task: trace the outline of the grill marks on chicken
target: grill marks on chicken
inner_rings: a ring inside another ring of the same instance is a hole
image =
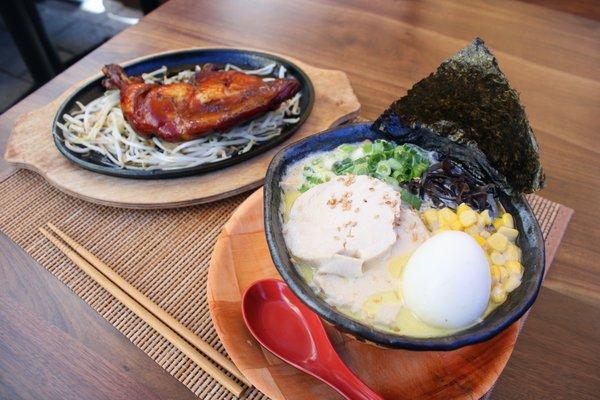
[[[106,77],[103,82],[103,86],[108,89],[119,89],[121,106],[124,116],[138,134],[145,137],[155,136],[167,141],[183,141],[197,138],[215,131],[223,131],[257,116],[278,108],[281,103],[295,95],[300,89],[300,83],[295,79],[276,79],[265,83],[260,77],[236,71],[219,71],[211,64],[204,65],[190,83],[152,84],[144,83],[142,77],[128,77],[119,65],[109,64],[101,69]]]

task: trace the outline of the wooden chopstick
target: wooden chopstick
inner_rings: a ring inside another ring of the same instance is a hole
[[[102,261],[54,225],[51,222],[46,225],[81,256],[128,294],[173,330],[222,367],[248,386],[253,386],[232,362],[199,337],[143,294],[119,275]]]
[[[94,280],[124,305],[128,308],[164,337],[233,394],[239,398],[244,389],[231,378],[216,367],[205,357],[162,321],[131,297],[122,289],[72,249],[55,237],[44,228],[39,228],[40,232],[90,277]]]

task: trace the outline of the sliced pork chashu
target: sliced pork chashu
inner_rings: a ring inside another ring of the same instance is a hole
[[[363,264],[387,252],[396,241],[395,223],[400,213],[400,195],[391,186],[377,179],[366,176],[357,176],[349,175],[335,178],[328,182],[315,186],[297,198],[290,212],[289,219],[284,228],[286,242],[291,253],[297,258],[312,265],[323,264],[332,268],[339,274],[341,270],[335,264],[334,256],[339,255],[359,259]],[[357,274],[355,265],[347,272],[352,275]]]

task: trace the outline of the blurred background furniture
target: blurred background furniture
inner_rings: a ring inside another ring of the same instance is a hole
[[[34,90],[42,85],[75,62],[127,27],[136,23],[143,14],[151,11],[161,4],[160,0],[1,0],[0,5],[0,92],[0,113]]]
[[[1,4],[0,9],[6,28],[10,33],[30,73],[36,84],[40,85],[55,76],[60,69],[61,64],[57,55],[47,35],[34,1],[30,0],[4,0]]]

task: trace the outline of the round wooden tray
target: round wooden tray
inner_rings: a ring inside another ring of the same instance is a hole
[[[5,158],[9,162],[36,172],[61,191],[84,200],[104,205],[128,208],[157,209],[180,207],[220,200],[260,186],[269,163],[275,153],[285,146],[305,137],[353,119],[358,116],[360,105],[345,72],[317,68],[284,55],[270,53],[288,60],[295,64],[308,75],[314,87],[315,97],[312,112],[302,126],[286,141],[273,149],[240,163],[220,170],[186,178],[151,180],[139,180],[114,177],[88,171],[72,163],[60,154],[54,145],[51,130],[53,119],[60,105],[73,91],[85,83],[74,85],[54,101],[44,107],[21,116],[17,121],[7,144]],[[155,55],[148,56],[120,64],[129,64]],[[106,60],[113,63],[119,60]],[[182,51],[176,50],[164,54]]]
[[[241,204],[226,224],[214,248],[208,274],[208,300],[211,316],[219,336],[230,357],[255,387],[272,399],[340,399],[339,395],[321,382],[288,365],[261,347],[253,338],[244,324],[241,312],[241,297],[244,290],[257,280],[269,277],[279,277],[270,257],[265,237],[263,223],[263,197],[261,188]],[[448,352],[418,352],[385,349],[358,342],[338,332],[335,328],[327,326],[328,333],[337,351],[350,368],[371,387],[387,399],[478,399],[488,392],[505,366],[513,350],[521,322],[517,322],[490,341]]]

